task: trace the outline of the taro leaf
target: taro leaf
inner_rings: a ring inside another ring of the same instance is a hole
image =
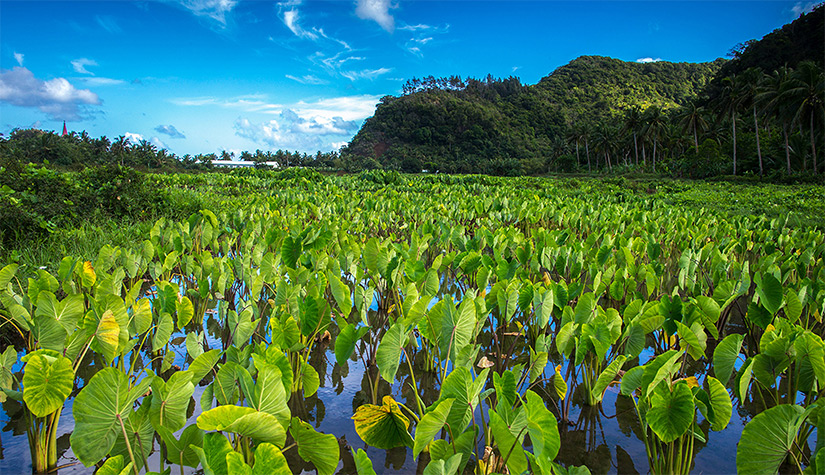
[[[408,332],[405,325],[399,322],[390,327],[380,342],[376,354],[376,361],[379,368],[380,374],[388,383],[393,384],[400,362],[402,348],[406,345],[408,337]]]
[[[220,351],[217,349],[213,349],[202,354],[195,358],[189,366],[188,370],[192,377],[192,383],[196,385],[200,383],[203,379],[213,368],[220,356]]]
[[[801,406],[793,405],[780,405],[768,409],[758,414],[744,427],[737,448],[736,464],[738,473],[757,474],[776,474],[785,459],[791,452],[800,427],[804,420],[803,414],[804,410]]]
[[[770,312],[771,316],[775,315],[781,307],[783,299],[783,291],[782,284],[771,274],[767,272],[761,275],[761,280],[757,279],[756,293],[759,297],[760,302],[763,307]]]
[[[23,379],[23,399],[31,413],[37,417],[44,417],[63,407],[65,401],[72,391],[74,382],[74,373],[71,360],[54,352],[43,350],[39,350],[23,357],[22,361],[26,364]]]
[[[804,308],[802,303],[796,293],[792,290],[788,290],[785,297],[785,303],[784,312],[787,318],[793,323],[797,321],[801,315]]]
[[[558,430],[558,423],[552,413],[548,410],[540,396],[529,389],[526,393],[526,404],[524,405],[527,415],[527,427],[533,447],[533,451],[538,460],[541,467],[549,468],[557,455],[560,447],[560,436]]]
[[[358,475],[376,475],[376,472],[374,471],[372,462],[369,458],[366,452],[362,449],[358,449],[354,455],[354,459]]]
[[[518,396],[517,389],[516,377],[512,370],[507,370],[500,374],[495,372],[493,375],[493,380],[496,396],[499,403],[504,403],[510,407],[514,406]]]
[[[345,317],[349,316],[353,305],[351,297],[351,291],[348,285],[342,282],[340,278],[330,271],[328,271],[327,276],[333,296],[343,316]]]
[[[228,474],[233,475],[252,475],[252,468],[245,463],[243,455],[237,452],[233,451],[226,454],[226,465]]]
[[[141,405],[137,411],[129,411],[128,417],[124,419],[124,425],[129,444],[135,456],[135,464],[137,469],[140,470],[144,467],[144,460],[152,452],[153,446],[153,440],[155,431],[148,417],[149,407],[149,403]],[[129,450],[127,446],[121,430],[118,434],[116,441],[111,450],[109,455],[121,455],[125,457],[129,457]]]
[[[301,381],[304,397],[309,397],[315,394],[320,386],[320,379],[319,375],[315,369],[311,364],[302,361],[301,366]]]
[[[17,352],[13,345],[9,345],[0,357],[0,403],[5,402],[6,400],[6,394],[2,390],[11,390],[14,381],[13,368],[17,360]]]
[[[765,387],[770,388],[775,386],[780,375],[787,370],[791,362],[789,358],[783,354],[781,357],[774,357],[764,353],[759,353],[753,359],[752,372],[757,381]]]
[[[732,414],[732,404],[731,399],[724,385],[717,379],[707,375],[706,380],[708,384],[709,412],[710,413],[706,415],[711,425],[711,429],[715,431],[720,431],[727,427]]]
[[[286,316],[282,321],[276,318],[270,318],[270,324],[272,328],[272,342],[274,346],[285,351],[290,350],[295,350],[303,348],[300,339],[301,334],[295,319],[291,316]]]
[[[82,294],[71,294],[62,301],[58,302],[54,294],[48,291],[43,291],[38,295],[37,306],[34,317],[46,315],[53,318],[59,322],[65,329],[67,333],[71,333],[76,329],[78,324],[84,313],[84,298]]]
[[[292,418],[290,425],[290,434],[296,441],[299,455],[305,460],[312,463],[316,467],[318,475],[330,475],[334,474],[338,464],[339,458],[339,447],[338,442],[335,436],[331,434],[323,434],[315,431],[311,425],[297,418]]]
[[[255,462],[252,471],[252,475],[289,475],[292,473],[287,463],[286,459],[279,448],[269,443],[260,443],[254,453]]]
[[[387,395],[382,400],[383,406],[368,404],[360,406],[352,417],[356,431],[363,441],[371,446],[381,449],[388,449],[405,446],[413,447],[414,442],[408,431],[410,421],[402,413],[398,404],[391,396]]]
[[[119,369],[108,367],[97,372],[80,392],[74,401],[72,409],[75,425],[70,442],[73,452],[80,462],[88,467],[98,462],[110,452],[117,438],[118,434],[122,432],[121,421],[125,422],[134,401],[145,393],[151,384],[151,378],[147,377],[130,390],[129,378]]]
[[[561,365],[559,365],[555,368],[555,372],[552,378],[553,387],[556,393],[560,400],[564,400],[566,397],[568,389],[568,386],[561,372]]]
[[[66,330],[54,317],[44,314],[34,316],[34,324],[31,329],[33,338],[41,348],[61,352],[63,351],[68,334]],[[115,336],[115,348],[116,350],[118,333],[116,331]],[[41,291],[41,295],[45,293]]]
[[[185,424],[187,419],[186,414],[189,403],[194,392],[191,371],[177,371],[166,381],[156,375],[152,384],[152,397],[150,413],[150,420],[155,428],[164,427],[174,432],[182,428]]]
[[[185,346],[188,354],[193,360],[202,354],[203,354],[203,333],[192,331],[187,334],[185,341]]]
[[[94,284],[96,280],[96,275],[94,269],[90,261],[85,261],[82,266],[77,268],[79,273],[81,277],[81,282],[84,288],[91,288]]]
[[[175,437],[173,433],[164,427],[159,427],[157,431],[166,446],[167,455],[166,453],[167,462],[195,468],[199,465],[199,459],[197,453],[193,450],[191,446],[202,448],[204,433],[195,423],[186,427],[182,432],[179,439]]]
[[[537,379],[542,376],[547,365],[548,361],[548,353],[543,351],[537,353],[531,348],[529,348],[531,356],[529,370],[529,383],[532,384]]]
[[[669,350],[645,365],[641,383],[641,387],[645,393],[645,397],[650,397],[650,395],[661,382],[666,379],[668,380],[679,370],[679,360],[683,355],[684,351]]]
[[[224,364],[217,372],[213,385],[213,392],[218,403],[222,405],[231,405],[236,403],[238,398],[238,394],[236,370],[237,364],[231,361]]]
[[[423,475],[454,475],[458,474],[462,459],[462,454],[456,454],[445,460],[441,459],[437,460],[431,460],[423,471]]]
[[[625,396],[631,396],[633,392],[641,387],[645,368],[644,366],[635,366],[629,370],[623,375],[621,383],[621,394]]]
[[[179,299],[175,303],[177,318],[177,324],[178,328],[184,328],[192,319],[194,315],[194,307],[191,301],[188,297],[184,296]]]
[[[473,331],[476,324],[476,309],[473,299],[465,296],[457,310],[452,312],[444,312],[441,323],[442,325],[439,339],[441,354],[444,359],[448,359],[455,362],[458,354],[466,345],[470,343],[473,335]]]
[[[725,384],[729,381],[735,365],[736,359],[738,358],[744,337],[742,334],[731,334],[724,338],[717,346],[713,354],[713,365],[714,373],[720,382]]]
[[[651,429],[663,442],[670,443],[685,434],[695,419],[695,408],[693,400],[693,395],[686,381],[679,381],[673,385],[672,389],[665,384],[657,386],[651,399],[651,406],[646,415],[646,419]]]
[[[676,321],[675,324],[678,330],[678,334],[680,339],[680,345],[694,360],[698,360],[705,356],[704,352],[706,345],[691,328],[679,321]],[[698,327],[702,328],[700,324],[696,323]]]
[[[0,291],[5,290],[13,278],[19,266],[16,264],[10,264],[0,269]]]
[[[591,391],[591,395],[592,401],[597,402],[595,403],[601,402],[605,390],[615,379],[625,362],[627,357],[623,355],[620,355],[601,373]]]
[[[625,342],[624,353],[630,360],[636,357],[645,349],[645,334],[641,324],[633,323],[627,326],[624,333],[623,338]]]
[[[343,366],[353,353],[353,352],[358,341],[369,331],[369,327],[361,327],[357,329],[355,324],[345,324],[336,338],[334,350],[337,363]]]
[[[106,310],[96,324],[94,344],[92,345],[92,349],[101,354],[106,358],[107,362],[111,363],[117,355],[117,351],[119,344],[120,327],[116,319],[112,310]]]
[[[526,471],[528,467],[526,456],[520,441],[511,432],[507,424],[496,411],[491,410],[489,426],[491,430],[502,459],[506,457],[506,465],[510,472],[520,474]]]
[[[208,433],[203,436],[203,446],[199,447],[194,445],[190,445],[190,449],[194,451],[198,456],[205,475],[228,475],[227,464],[227,455],[233,452],[232,446],[225,436],[219,433]]]
[[[462,367],[457,367],[446,377],[442,385],[440,399],[454,398],[456,402],[452,405],[447,421],[454,433],[463,432],[472,419],[472,414],[479,402],[479,397],[486,383],[490,368],[485,369],[473,380],[469,369]]]
[[[281,247],[281,260],[288,268],[295,268],[302,251],[301,242],[300,238],[293,239],[291,236],[287,236],[283,241]]]
[[[109,457],[106,461],[95,473],[95,475],[127,475],[132,472],[132,463],[130,462],[124,465],[124,455],[118,455],[113,457]]]
[[[152,343],[152,349],[156,352],[161,350],[169,341],[174,330],[174,322],[170,313],[162,312],[159,318]]]
[[[740,401],[745,401],[751,381],[753,377],[753,358],[748,358],[738,372],[736,378],[735,378],[734,393]]]
[[[423,451],[428,444],[434,440],[436,436],[443,428],[450,410],[455,399],[446,399],[440,402],[437,402],[435,407],[424,415],[416,427],[413,451],[414,459],[417,459],[418,455]]]
[[[145,333],[150,327],[152,323],[152,308],[151,301],[147,298],[140,298],[132,307],[132,312],[130,324],[130,329],[134,335],[139,335]]]
[[[223,405],[211,409],[200,414],[197,419],[198,428],[208,431],[214,430],[232,432],[264,442],[269,442],[283,448],[286,437],[284,428],[275,416],[248,407],[229,405]]]
[[[249,389],[243,389],[252,407],[260,411],[274,415],[281,423],[285,428],[289,423],[290,416],[290,411],[287,405],[287,394],[283,382],[282,374],[279,368],[274,365],[256,360],[257,375],[254,387],[250,394],[246,394]],[[239,366],[239,372],[246,372],[243,368]]]

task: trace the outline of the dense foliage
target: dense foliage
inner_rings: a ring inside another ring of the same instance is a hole
[[[667,203],[667,194],[639,192],[620,179],[579,181],[475,176],[412,176],[379,170],[346,177],[251,170],[244,174],[156,175],[159,186],[238,196],[244,204],[227,211],[203,209],[182,220],[159,219],[142,238],[126,246],[103,245],[91,259],[68,254],[53,269],[0,262],[0,320],[19,340],[0,354],[0,399],[10,432],[27,433],[33,470],[48,473],[70,456],[101,473],[162,473],[192,467],[207,473],[376,473],[375,464],[400,456],[404,470],[428,473],[588,473],[577,454],[593,451],[599,456],[585,461],[593,470],[687,474],[700,457],[714,458],[726,436],[739,439],[735,468],[743,473],[822,472],[825,380],[825,236],[820,229],[790,225],[794,217],[737,216]],[[613,417],[619,418],[625,449],[604,447],[595,433]],[[348,426],[319,427],[326,401]],[[809,196],[821,207],[822,187],[810,187]],[[352,401],[341,401],[340,389],[353,384]],[[683,183],[646,184],[676,191]],[[70,435],[64,431],[66,417],[74,419]],[[592,439],[569,436],[592,431]]]

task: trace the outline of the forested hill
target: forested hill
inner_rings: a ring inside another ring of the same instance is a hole
[[[558,106],[569,122],[581,119],[597,123],[621,113],[631,107],[645,108],[654,105],[666,110],[686,103],[695,97],[714,76],[726,60],[720,59],[710,63],[675,63],[660,61],[647,63],[627,62],[612,58],[599,56],[582,56],[559,68],[539,81],[536,88],[546,92],[548,101]]]
[[[409,171],[425,169],[456,173],[527,174],[542,172],[550,161],[564,148],[565,132],[572,123],[594,126],[620,114],[631,105],[644,109],[653,104],[665,110],[685,103],[696,96],[711,79],[724,60],[701,64],[658,62],[644,64],[597,56],[583,56],[557,69],[534,85],[523,86],[517,78],[497,79],[489,76],[483,80],[455,78],[412,80],[405,85],[405,94],[399,97],[386,96],[342,154],[349,167],[353,169],[378,166]]]

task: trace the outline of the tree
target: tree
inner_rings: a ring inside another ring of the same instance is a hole
[[[638,106],[634,106],[625,111],[624,121],[622,131],[623,133],[632,132],[634,145],[635,157],[635,162],[638,166],[639,160],[637,134],[643,124],[643,118],[642,113]]]
[[[720,119],[730,116],[732,130],[733,154],[732,152],[733,164],[733,175],[736,175],[737,169],[736,123],[737,112],[741,105],[742,101],[742,93],[740,83],[735,75],[723,78],[722,85],[722,92],[716,104],[718,115]]]
[[[788,87],[782,95],[783,99],[788,101],[794,112],[794,120],[802,124],[802,121],[807,119],[810,135],[810,142],[814,174],[818,174],[818,167],[816,149],[816,138],[815,117],[821,117],[825,112],[825,74],[821,68],[811,61],[805,61],[800,63],[797,69],[791,74]]]
[[[656,167],[656,154],[658,141],[665,124],[665,118],[661,110],[658,106],[651,106],[645,110],[644,117],[644,128],[645,134],[653,140],[652,170],[655,172]]]
[[[694,101],[683,107],[677,115],[678,123],[684,132],[693,132],[695,150],[698,155],[699,145],[698,136],[700,131],[703,133],[708,129],[708,122],[704,119],[705,110]]]
[[[741,81],[740,85],[742,94],[742,103],[752,109],[756,139],[757,151],[759,166],[760,177],[764,175],[763,164],[759,135],[759,131],[757,109],[758,102],[756,98],[759,93],[762,86],[763,74],[761,70],[757,68],[748,68],[740,77]]]
[[[767,113],[774,117],[780,124],[782,129],[786,159],[787,174],[791,175],[791,159],[789,141],[789,130],[794,116],[792,109],[788,106],[788,102],[783,100],[783,96],[789,84],[790,69],[782,67],[773,72],[773,74],[765,77],[759,92],[756,97],[757,102],[761,103]]]

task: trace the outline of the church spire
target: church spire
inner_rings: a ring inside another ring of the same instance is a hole
[[[63,129],[62,136],[67,136],[68,134],[66,123],[64,120],[63,125]]]

